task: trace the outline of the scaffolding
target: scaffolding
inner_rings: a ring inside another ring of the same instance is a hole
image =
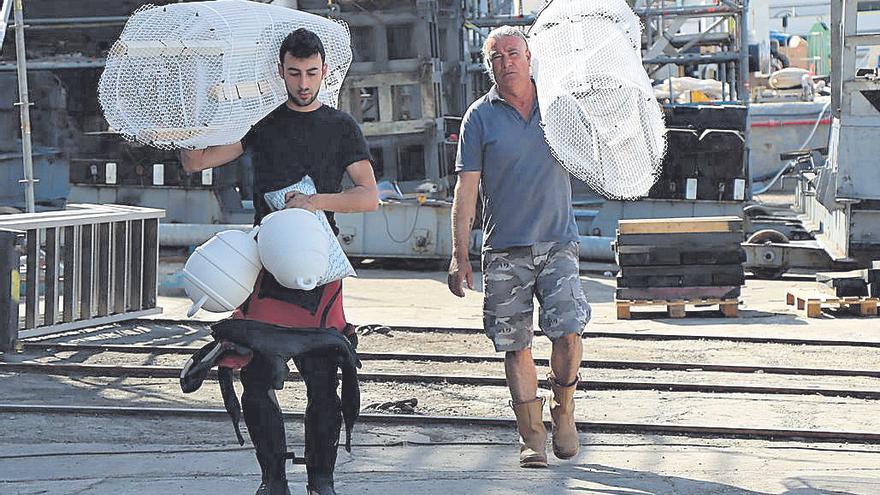
[[[644,23],[643,46],[643,61],[649,76],[655,79],[685,75],[690,70],[702,79],[715,79],[721,82],[722,101],[737,101],[745,104],[748,99],[747,85],[748,69],[747,13],[749,0],[702,0],[684,5],[666,0],[637,0],[634,9]]]
[[[636,0],[632,6],[644,25],[643,40],[643,62],[650,78],[661,79],[682,75],[689,70],[695,72],[702,78],[717,78],[722,83],[722,100],[746,103],[747,98],[748,56],[747,23],[748,0],[698,0],[683,5],[679,2],[667,0]],[[494,9],[491,0],[469,0],[466,8],[468,36],[471,47],[478,49],[489,29],[505,25],[528,27],[534,23],[536,15],[522,13],[522,7],[503,10]],[[483,70],[472,63],[471,72]],[[715,72],[707,71],[707,66],[713,68]]]

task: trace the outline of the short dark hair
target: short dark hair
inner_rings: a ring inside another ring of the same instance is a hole
[[[322,41],[315,33],[304,28],[300,28],[295,30],[285,37],[280,47],[279,58],[280,63],[283,64],[285,55],[289,52],[293,57],[302,59],[311,57],[316,54],[320,54],[322,63],[326,60],[325,51]]]

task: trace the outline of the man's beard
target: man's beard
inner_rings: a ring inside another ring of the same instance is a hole
[[[305,107],[313,103],[318,96],[318,92],[313,93],[310,99],[306,101],[302,100],[296,96],[287,89],[288,97],[289,101],[296,106],[301,107]]]

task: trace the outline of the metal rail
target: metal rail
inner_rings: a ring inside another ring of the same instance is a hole
[[[607,422],[576,421],[578,431],[586,433],[615,434],[667,435],[703,438],[739,438],[775,441],[789,441],[862,444],[880,444],[880,433],[837,431],[759,428],[715,427],[710,426]],[[224,409],[99,406],[16,404],[0,403],[0,412],[20,414],[51,414],[168,417],[185,417],[222,420],[228,420],[228,414]],[[361,413],[359,421],[369,424],[398,424],[424,426],[445,425],[461,427],[513,427],[515,419],[464,416],[405,415]],[[283,412],[285,419],[302,420],[303,413]]]
[[[702,335],[655,333],[644,333],[585,331],[582,335],[583,339],[604,338],[641,341],[684,341],[695,340],[725,342],[767,344],[796,345],[854,347],[880,348],[880,340],[871,341],[789,338],[720,335]],[[406,326],[391,326],[390,332],[434,333],[484,334],[484,330],[479,328],[455,327],[428,327]],[[207,326],[212,322],[158,318],[150,319],[134,319],[128,323],[139,325],[200,325]],[[541,330],[536,330],[533,335],[538,336],[545,335]]]
[[[674,392],[766,394],[771,395],[819,395],[829,397],[846,397],[873,400],[880,400],[880,391],[783,387],[752,386],[631,381],[579,380],[577,389],[582,390],[598,391],[603,390],[626,390],[641,391],[650,390]],[[42,363],[24,362],[20,363],[0,363],[0,372],[38,373],[65,376],[70,375],[100,377],[168,378],[179,378],[180,374],[179,368],[152,365],[132,366]],[[373,373],[358,373],[358,379],[365,382],[386,383],[429,383],[507,387],[507,380],[503,377],[425,374]],[[292,371],[287,378],[288,381],[300,381],[300,374]],[[547,380],[540,380],[541,386],[549,387]],[[216,373],[211,373],[209,377],[216,377]]]
[[[738,373],[757,373],[787,375],[865,377],[880,378],[880,370],[862,370],[819,368],[783,367],[755,365],[739,365],[696,363],[656,362],[603,360],[581,360],[581,367],[589,369],[621,369],[642,370],[719,372]],[[190,355],[199,349],[199,346],[156,346],[113,344],[81,344],[24,342],[22,347],[26,350],[77,352],[110,352],[159,355],[164,354]],[[422,361],[429,362],[504,363],[504,357],[496,355],[478,355],[378,352],[359,352],[358,357],[363,361]],[[534,358],[535,364],[539,366],[549,366],[549,358]]]
[[[762,337],[722,335],[699,335],[656,333],[642,333],[586,331],[582,335],[583,339],[598,338],[609,338],[626,340],[649,341],[670,341],[693,340],[720,341],[746,343],[829,346],[859,347],[880,348],[880,341],[863,341],[841,340]],[[431,327],[397,326],[390,327],[392,332],[436,332],[474,334],[484,334],[484,330],[479,328],[451,327]],[[538,336],[545,335],[541,330],[536,330],[533,335]],[[170,323],[172,320],[162,320]]]
[[[123,26],[128,20],[129,16],[95,16],[93,17],[76,17],[54,18],[36,18],[28,19],[23,27],[26,29],[83,29],[99,27],[116,26]],[[10,25],[9,29],[13,28]]]
[[[24,320],[10,328],[0,328],[0,332],[12,332],[17,339],[46,335],[64,331],[127,320],[161,312],[156,306],[158,275],[158,224],[165,210],[118,205],[69,204],[67,210],[48,212],[7,215],[0,218],[0,227],[7,238],[15,232],[23,233],[25,254],[24,293]],[[10,287],[11,294],[0,294],[0,300],[7,300],[17,294],[19,286]],[[18,321],[18,304],[11,309],[15,314],[11,321]],[[18,274],[18,265],[12,268]]]

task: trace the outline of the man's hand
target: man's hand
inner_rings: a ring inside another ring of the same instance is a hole
[[[448,287],[451,292],[458,297],[464,297],[465,293],[463,287],[464,283],[469,289],[473,290],[473,271],[470,262],[467,258],[460,260],[453,256],[450,266],[448,276]]]
[[[188,173],[194,173],[201,170],[202,162],[206,149],[199,149],[193,150],[185,149],[181,149],[180,152],[181,163],[184,170]]]
[[[285,204],[286,208],[300,208],[311,212],[315,212],[318,209],[314,203],[314,195],[308,195],[292,191],[285,194]]]

